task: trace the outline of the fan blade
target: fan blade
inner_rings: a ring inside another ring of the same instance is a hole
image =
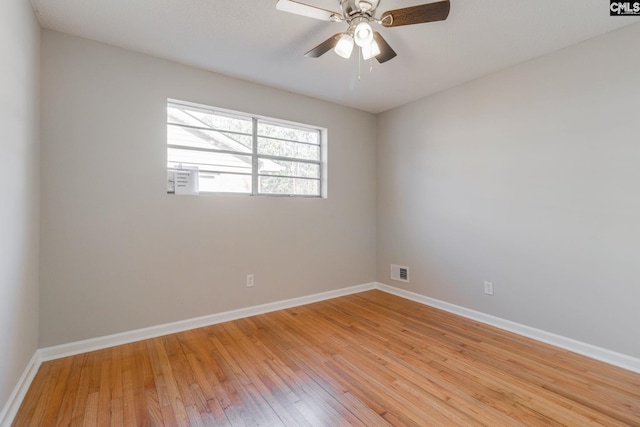
[[[339,37],[345,33],[338,33],[323,42],[306,53],[305,54],[306,57],[317,58],[321,56],[327,52],[332,49],[337,45]]]
[[[386,27],[392,27],[445,20],[448,17],[450,9],[450,0],[443,1],[388,11],[383,14],[380,20],[381,24]]]
[[[376,58],[379,63],[383,63],[388,61],[392,59],[398,55],[396,53],[381,35],[380,33],[374,31],[374,39],[377,44],[379,48],[381,53],[376,56]]]
[[[335,12],[315,7],[293,0],[278,0],[276,4],[276,9],[282,11],[291,13],[326,21],[341,21],[342,19],[341,15]]]

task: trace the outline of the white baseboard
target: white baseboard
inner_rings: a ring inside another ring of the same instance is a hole
[[[39,358],[38,351],[36,351],[23,372],[4,407],[0,413],[0,427],[10,427],[28,390],[41,364],[41,360]]]
[[[39,349],[38,353],[41,361],[46,361],[111,347],[193,329],[284,309],[303,305],[338,297],[362,292],[376,288],[376,282],[353,286],[336,290],[259,305],[165,324],[75,342]]]
[[[432,298],[416,293],[381,283],[376,283],[376,289],[410,300],[417,302],[493,326],[505,330],[570,351],[616,366],[635,372],[640,374],[640,359],[636,358],[562,336],[507,320],[446,302]]]
[[[229,321],[284,309],[290,308],[375,289],[377,284],[373,282],[366,284],[353,286],[336,290],[234,310],[146,328],[49,347],[38,349],[30,361],[0,414],[0,427],[10,427],[25,396],[42,362],[138,341]]]
[[[165,335],[266,313],[376,289],[410,300],[430,306],[512,332],[599,360],[640,374],[640,359],[618,353],[592,345],[503,319],[381,283],[373,282],[371,283],[250,307],[210,315],[101,337],[38,349],[25,369],[9,399],[0,413],[0,427],[10,426],[42,362]]]

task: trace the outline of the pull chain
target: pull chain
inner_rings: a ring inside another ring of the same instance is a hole
[[[362,48],[358,47],[358,81],[361,81],[361,49]]]
[[[358,75],[357,77],[358,81],[361,81],[362,65],[362,48],[358,46]],[[370,57],[372,58],[369,61],[369,73],[372,73],[374,65],[374,57]]]

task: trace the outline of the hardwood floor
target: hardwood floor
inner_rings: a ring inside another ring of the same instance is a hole
[[[378,291],[358,294],[43,363],[14,421],[14,426],[53,426],[58,425],[113,426],[378,426],[393,425],[426,426],[603,425],[607,426],[640,425],[640,375],[610,366],[572,353]]]

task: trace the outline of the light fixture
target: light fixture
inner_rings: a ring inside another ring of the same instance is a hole
[[[350,23],[349,29],[339,37],[334,49],[335,53],[346,59],[350,58],[355,43],[359,47],[362,52],[362,57],[366,60],[373,58],[381,53],[380,47],[374,38],[374,33],[368,19],[364,17],[355,17]]]
[[[354,44],[354,40],[351,35],[344,33],[346,34],[341,35],[334,49],[335,53],[344,58],[348,59],[351,55],[353,48]]]
[[[355,27],[354,34],[355,43],[359,46],[362,47],[366,45],[370,45],[373,39],[373,31],[369,23],[365,19],[361,19]]]
[[[364,60],[368,60],[380,54],[381,52],[379,47],[375,40],[372,40],[371,43],[364,46],[362,46],[362,55]]]

